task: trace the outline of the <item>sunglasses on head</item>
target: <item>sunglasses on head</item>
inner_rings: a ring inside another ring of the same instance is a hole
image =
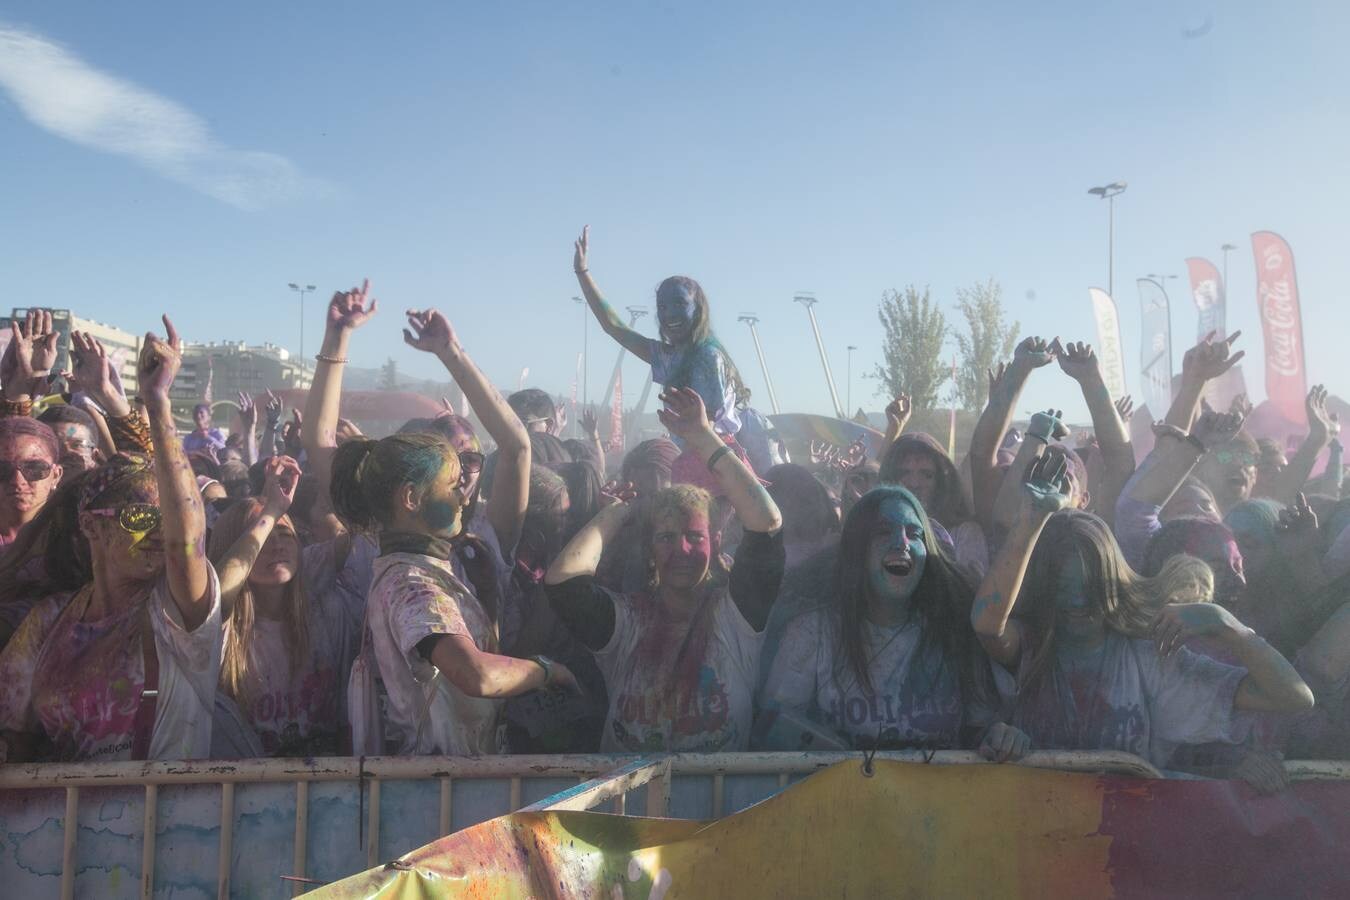
[[[96,516],[105,517],[116,517],[119,525],[124,531],[134,534],[147,533],[158,529],[161,523],[161,509],[157,506],[145,503],[131,503],[117,509],[92,509],[87,511]]]
[[[5,461],[0,461],[0,482],[8,482],[16,472],[20,473],[26,481],[31,483],[41,481],[47,478],[51,475],[53,468],[52,464],[42,460],[28,460],[16,464]]]
[[[474,451],[464,451],[458,453],[462,473],[469,474],[476,474],[482,471],[485,460],[484,454]]]

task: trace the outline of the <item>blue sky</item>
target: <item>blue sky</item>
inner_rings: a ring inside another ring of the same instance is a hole
[[[1350,257],[1340,245],[1350,188],[1349,13],[1343,3],[1180,2],[1003,4],[405,3],[386,10],[358,4],[6,4],[0,22],[8,38],[63,47],[62,63],[94,71],[78,92],[54,90],[49,57],[0,52],[0,229],[11,305],[60,305],[139,332],[168,308],[188,338],[298,343],[299,319],[289,280],[321,286],[308,302],[307,352],[315,350],[324,292],[371,277],[385,312],[354,343],[354,362],[373,367],[392,355],[409,375],[437,376],[436,364],[401,345],[398,309],[439,305],[493,380],[510,388],[524,365],[536,384],[562,393],[570,386],[581,330],[570,244],[584,222],[592,225],[592,270],[615,305],[650,304],[658,280],[676,272],[698,277],[712,298],[715,325],[766,409],[767,399],[740,311],[755,311],[784,409],[825,412],[829,402],[804,312],[790,301],[794,291],[813,290],[842,399],[847,345],[855,343],[853,403],[879,409],[874,382],[856,377],[880,359],[875,307],[883,289],[926,284],[949,309],[957,286],[995,277],[1024,332],[1095,340],[1086,287],[1105,283],[1106,211],[1085,189],[1120,178],[1131,185],[1117,203],[1116,283],[1132,390],[1138,395],[1138,275],[1185,272],[1183,260],[1230,243],[1229,321],[1256,364],[1261,351],[1249,233],[1281,231],[1296,252],[1310,371],[1342,395],[1350,393],[1342,351]],[[1083,408],[1061,375],[1035,379],[1023,406]],[[599,395],[617,350],[591,325],[590,393]],[[1176,359],[1195,332],[1195,313],[1185,290],[1171,289]],[[121,118],[153,131],[153,141],[128,136]],[[624,379],[635,396],[644,372],[633,362]],[[1251,364],[1247,383],[1262,397],[1260,365]]]

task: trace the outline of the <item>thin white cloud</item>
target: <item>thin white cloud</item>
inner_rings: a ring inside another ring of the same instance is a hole
[[[279,154],[230,148],[215,138],[204,120],[186,107],[130,82],[94,68],[67,49],[39,35],[0,23],[0,87],[30,121],[53,134],[92,149],[125,156],[160,174],[238,208],[251,211],[291,197],[328,190],[321,181],[304,176],[292,162]]]

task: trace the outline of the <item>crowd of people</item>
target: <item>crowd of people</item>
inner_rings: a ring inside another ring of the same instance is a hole
[[[691,277],[667,277],[656,290],[657,339],[634,332],[604,298],[590,270],[589,234],[583,230],[572,259],[582,294],[605,332],[651,368],[667,433],[615,457],[601,444],[594,416],[582,416],[580,439],[562,440],[564,413],[543,390],[498,393],[437,309],[407,311],[404,342],[440,360],[468,403],[375,440],[339,415],[348,350],[383,327],[368,284],[332,295],[308,399],[289,419],[276,397],[239,397],[239,426],[223,434],[199,406],[191,432],[179,434],[169,400],[182,349],[172,321],[143,341],[133,399],[95,337],[72,333],[69,372],[54,372],[58,336],[42,310],[13,325],[0,374],[0,759],[10,762],[340,755],[964,748],[1007,762],[1039,749],[1128,751],[1168,770],[1246,779],[1266,791],[1285,785],[1281,757],[1350,757],[1350,498],[1342,500],[1342,450],[1320,386],[1307,397],[1309,432],[1290,458],[1244,431],[1249,404],[1210,410],[1205,387],[1237,362],[1236,336],[1193,346],[1151,451],[1137,464],[1127,425],[1128,399],[1110,397],[1091,346],[1028,336],[989,377],[989,400],[960,461],[930,435],[908,431],[912,404],[902,395],[889,405],[882,448],[787,448],[756,409],[732,359],[712,331],[708,297]],[[1093,432],[1070,447],[1062,413],[1047,409],[1019,431],[1011,421],[1026,383],[1058,370],[1087,405]]]

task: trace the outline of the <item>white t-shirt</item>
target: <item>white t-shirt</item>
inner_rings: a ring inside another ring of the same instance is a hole
[[[1031,737],[1033,749],[1123,750],[1145,758],[1157,766],[1165,768],[1177,745],[1237,741],[1243,735],[1233,707],[1238,686],[1248,672],[1183,647],[1166,661],[1159,657],[1155,643],[1147,639],[1132,639],[1110,631],[1101,656],[1068,672],[1051,658],[1037,694],[1015,705],[1013,723]],[[1030,653],[1024,649],[1021,664],[1024,671],[1029,662]],[[999,679],[1000,689],[1009,689],[1012,679]],[[1017,701],[1015,688],[1010,689],[1009,699]]]
[[[376,558],[369,608],[372,647],[380,675],[389,698],[389,725],[403,754],[485,755],[499,753],[503,744],[498,721],[501,701],[470,697],[461,692],[416,650],[418,642],[431,635],[467,635],[481,651],[490,649],[493,627],[477,598],[455,574],[451,563],[420,554],[394,553]]]
[[[210,754],[213,703],[219,677],[222,641],[219,582],[208,563],[210,611],[204,621],[192,632],[185,629],[165,576],[117,613],[98,621],[78,621],[87,604],[87,595],[54,594],[36,605],[0,655],[0,730],[45,734],[54,745],[58,761],[115,761],[132,759],[136,715],[146,681],[140,631],[147,602],[158,660],[158,699],[148,756],[165,760],[204,758]]]
[[[958,673],[952,665],[942,666],[939,647],[931,645],[925,653],[919,653],[921,629],[917,623],[889,629],[865,622],[866,651],[873,688],[869,693],[858,682],[848,662],[838,656],[839,639],[829,610],[822,609],[805,612],[787,625],[764,687],[763,702],[768,711],[778,706],[816,722],[824,723],[858,747],[912,745],[959,747],[963,708]],[[972,710],[965,724],[988,724],[992,719],[991,710]]]
[[[641,595],[608,593],[614,603],[615,627],[609,643],[594,655],[609,695],[609,706],[601,741],[601,752],[707,752],[747,750],[753,711],[753,694],[763,637],[744,619],[726,589],[719,589],[705,601],[712,604],[707,624],[691,628],[686,636],[665,640],[661,636],[654,602]]]

